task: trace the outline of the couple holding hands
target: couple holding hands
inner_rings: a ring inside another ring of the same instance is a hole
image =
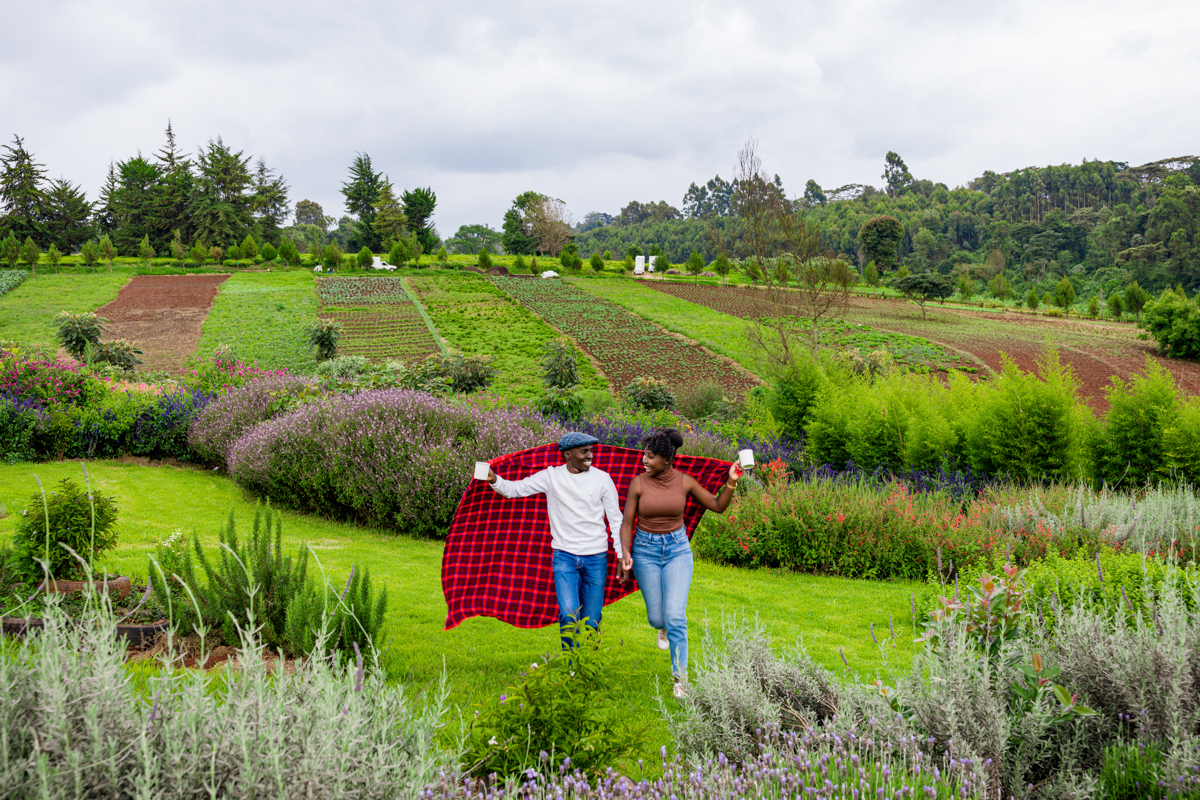
[[[716,496],[708,491],[696,479],[673,468],[677,449],[684,443],[680,431],[668,428],[653,432],[641,441],[643,472],[632,479],[622,513],[616,486],[608,473],[592,467],[595,437],[576,432],[566,433],[557,444],[565,463],[541,470],[519,481],[504,480],[489,469],[487,481],[493,490],[509,499],[545,493],[551,534],[552,564],[560,627],[564,629],[579,619],[597,629],[601,618],[608,570],[605,516],[611,529],[613,547],[621,564],[621,582],[632,572],[644,597],[649,624],[657,630],[657,644],[660,650],[670,650],[676,697],[681,696],[687,681],[688,644],[686,606],[693,569],[693,557],[683,517],[689,495],[704,508],[721,514],[729,507],[742,472],[738,464],[731,464],[727,480]],[[571,639],[563,633],[563,647],[571,647]]]

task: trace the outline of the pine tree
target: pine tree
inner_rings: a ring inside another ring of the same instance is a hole
[[[45,195],[42,187],[45,180],[44,166],[35,162],[32,154],[25,149],[22,138],[14,135],[13,144],[4,146],[5,155],[0,155],[0,214],[5,220],[5,227],[20,240],[31,237],[38,241],[46,241],[48,237],[43,218]]]
[[[253,203],[256,233],[264,243],[277,244],[281,237],[280,231],[290,212],[288,197],[288,186],[284,177],[269,169],[261,156],[256,163]]]
[[[62,254],[58,249],[56,245],[52,243],[47,252],[47,261],[57,274],[58,268],[62,258]]]
[[[430,223],[437,202],[436,195],[430,187],[420,187],[411,191],[407,190],[401,196],[404,214],[413,233],[422,246],[423,252],[433,252],[437,241],[437,236]]]
[[[154,190],[153,216],[151,243],[156,249],[165,250],[169,245],[173,230],[178,230],[189,239],[193,237],[194,231],[188,208],[195,180],[192,160],[178,150],[170,119],[166,131],[166,146],[155,155],[160,168],[161,177]]]
[[[399,201],[395,196],[392,184],[385,178],[379,192],[375,205],[376,213],[371,226],[380,239],[382,248],[390,249],[395,240],[406,235],[408,224],[408,220]]]
[[[251,210],[254,195],[247,190],[252,186],[253,176],[249,167],[250,158],[241,151],[235,152],[219,137],[202,150],[197,159],[198,175],[189,205],[195,240],[206,243],[220,244],[238,240],[250,234],[252,223]]]
[[[62,178],[52,180],[46,194],[46,204],[44,210],[44,217],[50,241],[66,252],[72,252],[93,236],[94,227],[92,222],[93,204],[86,200],[86,196],[82,189]]]
[[[357,216],[357,223],[348,243],[352,248],[367,247],[373,251],[381,249],[382,243],[378,234],[372,226],[376,213],[376,205],[383,182],[383,176],[373,170],[370,156],[364,153],[358,153],[350,168],[350,180],[343,184],[341,191],[346,199],[346,207],[349,212]]]
[[[99,201],[95,210],[95,226],[100,234],[104,235],[113,232],[117,225],[117,213],[114,203],[119,190],[119,184],[115,162],[110,160],[109,169],[99,195]]]

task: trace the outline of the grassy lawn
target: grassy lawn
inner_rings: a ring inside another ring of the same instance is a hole
[[[537,398],[543,391],[541,365],[544,343],[559,338],[559,334],[541,319],[510,299],[487,278],[470,272],[424,270],[419,272],[408,271],[410,286],[415,290],[441,336],[455,349],[467,355],[491,354],[499,371],[492,387],[505,398],[528,400]],[[582,390],[606,390],[608,384],[584,355],[578,354],[577,359]]]
[[[313,273],[305,271],[235,273],[223,283],[203,327],[196,353],[205,357],[221,344],[232,345],[241,359],[272,369],[287,368],[291,372],[309,373],[316,364],[305,340],[305,328],[317,321],[319,305],[314,289]]]
[[[452,687],[451,701],[468,717],[474,704],[497,697],[525,665],[558,646],[556,629],[520,630],[489,618],[472,618],[450,631],[442,631],[446,610],[440,587],[441,542],[386,535],[355,526],[284,512],[283,530],[288,550],[311,543],[332,582],[343,582],[353,562],[370,568],[373,580],[389,589],[387,666],[390,676],[418,687],[434,682],[445,668]],[[890,663],[905,669],[911,661],[910,596],[920,585],[862,581],[739,569],[697,561],[689,602],[694,658],[699,647],[699,627],[705,617],[719,623],[722,614],[741,613],[756,616],[778,645],[802,638],[814,658],[837,674],[849,677],[838,651],[843,649],[852,669],[865,680],[889,666],[868,633],[871,622],[882,640],[893,616],[899,645]],[[119,543],[102,566],[144,581],[155,542],[177,529],[196,531],[208,546],[216,543],[218,530],[232,509],[240,526],[248,531],[255,507],[232,482],[220,474],[196,469],[146,466],[109,461],[88,464],[94,490],[117,499]],[[671,741],[658,717],[654,696],[659,687],[669,693],[670,673],[666,655],[656,649],[639,593],[605,608],[603,630],[623,643],[615,662],[620,681],[619,700],[650,726],[653,734],[644,754],[647,765],[658,764],[657,749]],[[81,467],[72,461],[0,466],[0,504],[7,505],[8,517],[0,520],[0,540],[8,540],[29,497],[37,492],[34,474],[48,487],[65,477],[81,479]]]
[[[9,339],[43,347],[53,351],[58,347],[54,328],[49,324],[54,315],[60,311],[80,312],[93,311],[115,299],[120,289],[131,277],[127,269],[113,273],[103,272],[92,274],[32,274],[22,285],[0,297],[0,339]]]
[[[643,287],[636,280],[620,278],[567,278],[569,282],[604,299],[614,303],[670,331],[686,336],[711,350],[734,360],[764,380],[769,374],[768,365],[760,350],[749,340],[748,333],[753,327],[750,322],[677,298]]]

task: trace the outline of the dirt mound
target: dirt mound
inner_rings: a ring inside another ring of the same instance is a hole
[[[200,337],[201,328],[222,283],[229,278],[229,274],[200,274],[202,275],[135,276],[122,288],[114,301],[98,309],[97,314],[108,319],[106,339],[128,339],[143,351],[141,371],[167,370],[173,372],[182,371],[185,358],[194,352]]]

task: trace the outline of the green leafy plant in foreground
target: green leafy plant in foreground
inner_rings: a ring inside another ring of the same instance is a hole
[[[44,493],[40,491],[32,496],[27,507],[18,520],[14,541],[18,568],[30,578],[43,573],[38,561],[45,561],[53,578],[68,579],[83,577],[85,570],[79,559],[90,565],[96,557],[114,546],[117,538],[114,528],[118,516],[114,499],[87,492],[70,479],[62,479],[55,491]]]
[[[484,777],[493,773],[503,777],[515,776],[527,769],[561,763],[567,757],[572,768],[591,774],[613,765],[641,746],[647,731],[630,722],[630,715],[614,703],[612,687],[617,678],[611,664],[617,645],[603,642],[599,633],[581,623],[570,635],[576,640],[574,649],[545,657],[541,663],[534,662],[494,703],[486,703],[469,726],[463,762],[467,771]]]

